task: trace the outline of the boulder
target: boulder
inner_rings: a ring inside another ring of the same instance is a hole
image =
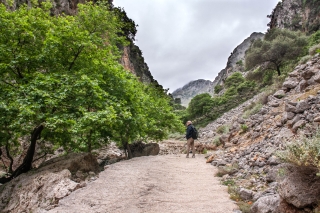
[[[307,101],[302,101],[298,102],[298,103],[296,107],[296,112],[301,113],[305,111],[306,110],[310,109],[311,106],[309,105]]]
[[[291,78],[287,79],[283,84],[283,87],[290,89],[292,89],[296,87],[299,83],[299,81],[295,78]]]
[[[242,200],[243,200],[247,201],[252,199],[253,197],[253,191],[243,188],[240,188],[239,193],[240,196]]]
[[[314,81],[318,83],[320,83],[320,72],[318,72],[314,77]]]
[[[301,73],[301,75],[304,79],[308,80],[309,79],[315,74],[314,70],[310,69],[307,69]]]
[[[273,156],[269,158],[267,162],[268,164],[273,166],[276,165],[280,164],[281,163],[280,159],[275,156]]]
[[[275,97],[279,99],[283,98],[285,95],[285,94],[284,90],[279,90],[274,94],[274,98]]]
[[[316,175],[317,169],[309,167],[305,167],[287,166],[285,178],[279,182],[279,186],[278,191],[281,197],[288,203],[293,205],[298,208],[302,208],[310,206],[317,205],[319,201],[320,195],[320,177]]]
[[[315,118],[314,117],[314,122],[320,122],[320,116],[319,116]]]
[[[302,80],[299,84],[299,88],[301,92],[302,91],[305,90],[310,83],[309,84],[306,80]]]
[[[293,125],[292,130],[293,132],[297,132],[298,129],[302,127],[306,124],[306,121],[304,120],[299,120],[298,122]]]
[[[230,134],[226,134],[222,135],[219,139],[220,143],[223,144],[224,147],[226,143],[229,142],[230,138]]]
[[[294,118],[295,114],[296,113],[290,112],[285,112],[283,116],[283,118],[285,121],[292,120]]]
[[[132,144],[130,146],[132,154],[132,157],[139,157],[143,156],[158,155],[160,151],[160,149],[159,144],[155,143],[149,143],[147,144],[140,142]]]
[[[0,199],[0,212],[44,212],[44,210],[49,210],[55,207],[59,200],[67,196],[72,192],[86,185],[84,182],[79,183],[72,179],[82,179],[79,181],[84,181],[88,177],[88,173],[95,174],[99,172],[100,170],[97,160],[93,155],[86,153],[77,154],[73,153],[65,156],[54,158],[42,164],[39,168],[23,174],[7,183],[1,188]]]
[[[296,107],[290,104],[286,104],[285,107],[285,111],[287,112],[291,112],[295,113],[296,111]]]
[[[251,213],[275,213],[280,205],[280,196],[277,194],[273,195],[272,195],[261,197],[254,203],[250,210]]]

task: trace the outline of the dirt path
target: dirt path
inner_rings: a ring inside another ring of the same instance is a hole
[[[123,161],[109,166],[99,177],[96,181],[90,183],[87,187],[77,190],[70,195],[59,202],[59,206],[49,212],[61,213],[98,212],[103,213],[107,212],[118,213],[138,213],[142,212],[159,213],[166,213],[170,212],[181,213],[197,212],[214,213],[231,213],[233,209],[237,209],[236,205],[230,199],[225,186],[220,185],[218,178],[214,177],[217,168],[205,163],[204,157],[199,155],[195,158],[187,158],[183,155],[171,155],[167,156],[159,156],[135,158],[128,161]]]

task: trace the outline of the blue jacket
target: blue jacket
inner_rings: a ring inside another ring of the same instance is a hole
[[[193,128],[194,128],[192,124],[188,125],[186,132],[186,138],[188,139],[192,137],[193,133]]]

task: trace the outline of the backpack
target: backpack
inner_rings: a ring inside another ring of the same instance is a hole
[[[193,132],[192,133],[192,137],[193,139],[197,139],[198,137],[198,133],[197,129],[193,126],[192,125]]]

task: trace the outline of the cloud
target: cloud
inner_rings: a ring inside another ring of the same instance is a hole
[[[114,4],[124,8],[130,18],[131,18],[139,25],[136,40],[137,45],[139,46],[154,78],[165,88],[170,88],[171,92],[180,87],[193,80],[202,79],[214,80],[220,70],[226,66],[227,60],[233,49],[237,46],[253,32],[266,32],[269,20],[266,16],[271,13],[272,9],[276,6],[278,0],[114,0]]]

